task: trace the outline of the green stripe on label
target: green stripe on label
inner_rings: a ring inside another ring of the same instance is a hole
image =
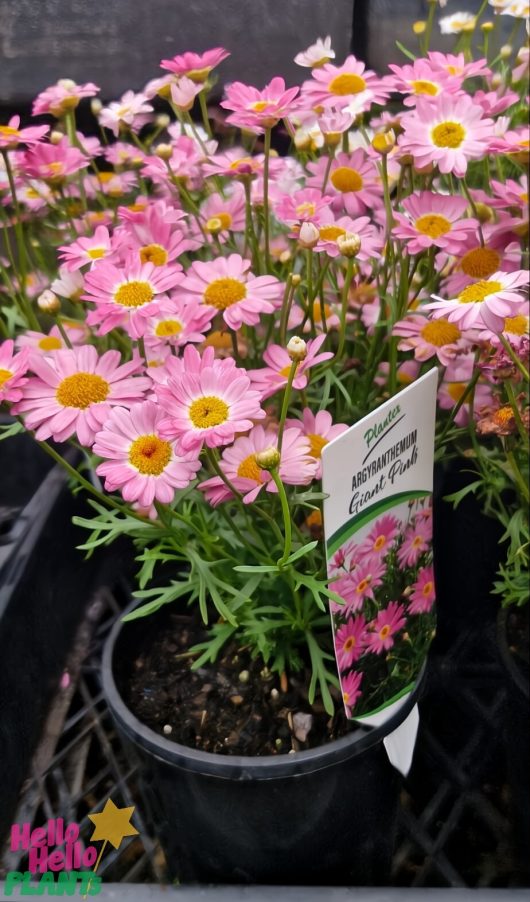
[[[413,690],[416,686],[417,680],[410,683],[397,694],[377,708],[370,711],[363,715],[355,716],[354,714],[352,720],[361,721],[366,718],[370,717],[384,710],[402,698]]]
[[[429,490],[413,490],[415,491],[402,492],[375,503],[369,507],[363,512],[355,516],[345,523],[330,537],[326,544],[328,557],[336,552],[341,545],[353,534],[377,516],[382,513],[400,504],[404,501],[429,496],[433,493]]]

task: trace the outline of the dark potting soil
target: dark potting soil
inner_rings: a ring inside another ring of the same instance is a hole
[[[169,615],[167,627],[159,631],[148,649],[140,653],[134,662],[133,671],[123,689],[126,702],[138,719],[165,738],[190,747],[214,753],[255,756],[286,753],[312,748],[343,736],[351,727],[344,714],[339,693],[334,691],[337,712],[330,718],[318,698],[311,706],[306,695],[311,673],[302,671],[291,676],[272,674],[261,660],[252,660],[249,652],[228,643],[215,663],[191,670],[193,659],[187,650],[206,638],[204,628],[187,615]]]

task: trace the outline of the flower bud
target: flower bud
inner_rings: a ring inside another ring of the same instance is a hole
[[[341,143],[342,137],[342,133],[338,132],[327,132],[323,134],[325,147],[337,147]]]
[[[291,282],[292,286],[296,287],[300,284],[301,280],[301,275],[297,273],[292,273],[290,279],[291,277]]]
[[[423,34],[426,30],[426,25],[427,25],[426,21],[422,20],[418,20],[413,23],[412,28],[414,34],[419,35]]]
[[[37,306],[43,313],[54,314],[58,313],[61,305],[58,297],[53,291],[46,289],[37,297]]]
[[[209,233],[213,235],[218,235],[223,229],[223,224],[222,220],[218,217],[211,217],[205,224],[204,229]]]
[[[482,23],[481,22],[480,27],[483,32],[490,32],[494,29],[495,25],[492,21],[486,21]]]
[[[500,87],[503,83],[503,78],[500,72],[496,72],[491,76],[490,84],[493,91]]]
[[[295,132],[294,139],[294,144],[297,150],[302,151],[309,151],[313,149],[313,138],[307,130],[303,129],[299,129]]]
[[[261,469],[269,471],[276,469],[280,463],[281,457],[280,453],[277,448],[271,446],[260,452],[256,453],[255,458],[257,466]]]
[[[165,143],[159,143],[154,149],[154,154],[160,159],[167,161],[171,159],[173,153],[173,149],[171,144]]]
[[[157,115],[155,119],[155,127],[162,129],[166,129],[170,124],[171,120],[169,116],[164,113],[160,113],[162,114]]]
[[[307,356],[307,345],[305,341],[298,336],[293,336],[289,341],[286,347],[287,352],[291,360],[299,362],[304,360]]]
[[[493,209],[486,204],[479,202],[475,202],[475,208],[477,215],[478,220],[483,224],[489,222],[493,221],[494,218]]]
[[[57,130],[53,130],[49,136],[49,140],[52,145],[58,145],[64,137],[64,133]]]
[[[359,235],[355,233],[347,232],[343,236],[339,236],[337,240],[337,245],[340,253],[346,257],[351,258],[356,257],[361,248],[361,240]]]
[[[304,248],[311,249],[315,247],[319,240],[320,234],[318,228],[311,222],[303,222],[300,228],[298,240],[299,245]]]
[[[91,112],[94,116],[98,116],[104,106],[99,98],[93,98],[90,103]]]
[[[500,48],[499,55],[501,59],[506,59],[512,55],[513,49],[511,45],[507,44],[505,44]]]
[[[371,143],[374,150],[381,155],[386,155],[390,153],[396,144],[396,136],[394,131],[391,128],[390,130],[377,133],[373,138]]]

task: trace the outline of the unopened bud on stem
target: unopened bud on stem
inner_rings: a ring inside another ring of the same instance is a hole
[[[361,241],[360,236],[356,233],[345,232],[346,234],[337,238],[337,245],[340,253],[346,257],[351,258],[357,256],[361,248]]]
[[[37,299],[37,306],[43,313],[52,314],[58,313],[61,305],[59,299],[55,293],[48,289],[47,289],[41,293]]]
[[[281,458],[280,453],[277,448],[270,446],[270,447],[260,452],[256,453],[255,459],[258,467],[267,471],[275,470],[279,465]]]
[[[167,143],[159,143],[154,149],[154,154],[159,158],[165,161],[167,161],[171,159],[173,153],[173,149],[171,145]]]
[[[300,246],[307,249],[313,249],[319,241],[320,233],[317,227],[311,222],[303,222],[300,229],[298,240]]]
[[[303,339],[297,336],[293,336],[288,343],[286,349],[289,356],[292,361],[301,362],[307,357],[307,344]]]

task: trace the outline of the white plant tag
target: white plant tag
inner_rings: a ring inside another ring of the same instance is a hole
[[[370,726],[382,725],[400,709],[415,686],[435,630],[434,602],[435,598],[432,552],[432,499],[437,372],[433,369],[325,446],[322,452],[325,534],[329,586],[343,601],[330,601],[335,653],[347,717]],[[417,730],[417,712],[413,710],[402,725],[385,742],[392,763],[403,772],[410,766]]]

